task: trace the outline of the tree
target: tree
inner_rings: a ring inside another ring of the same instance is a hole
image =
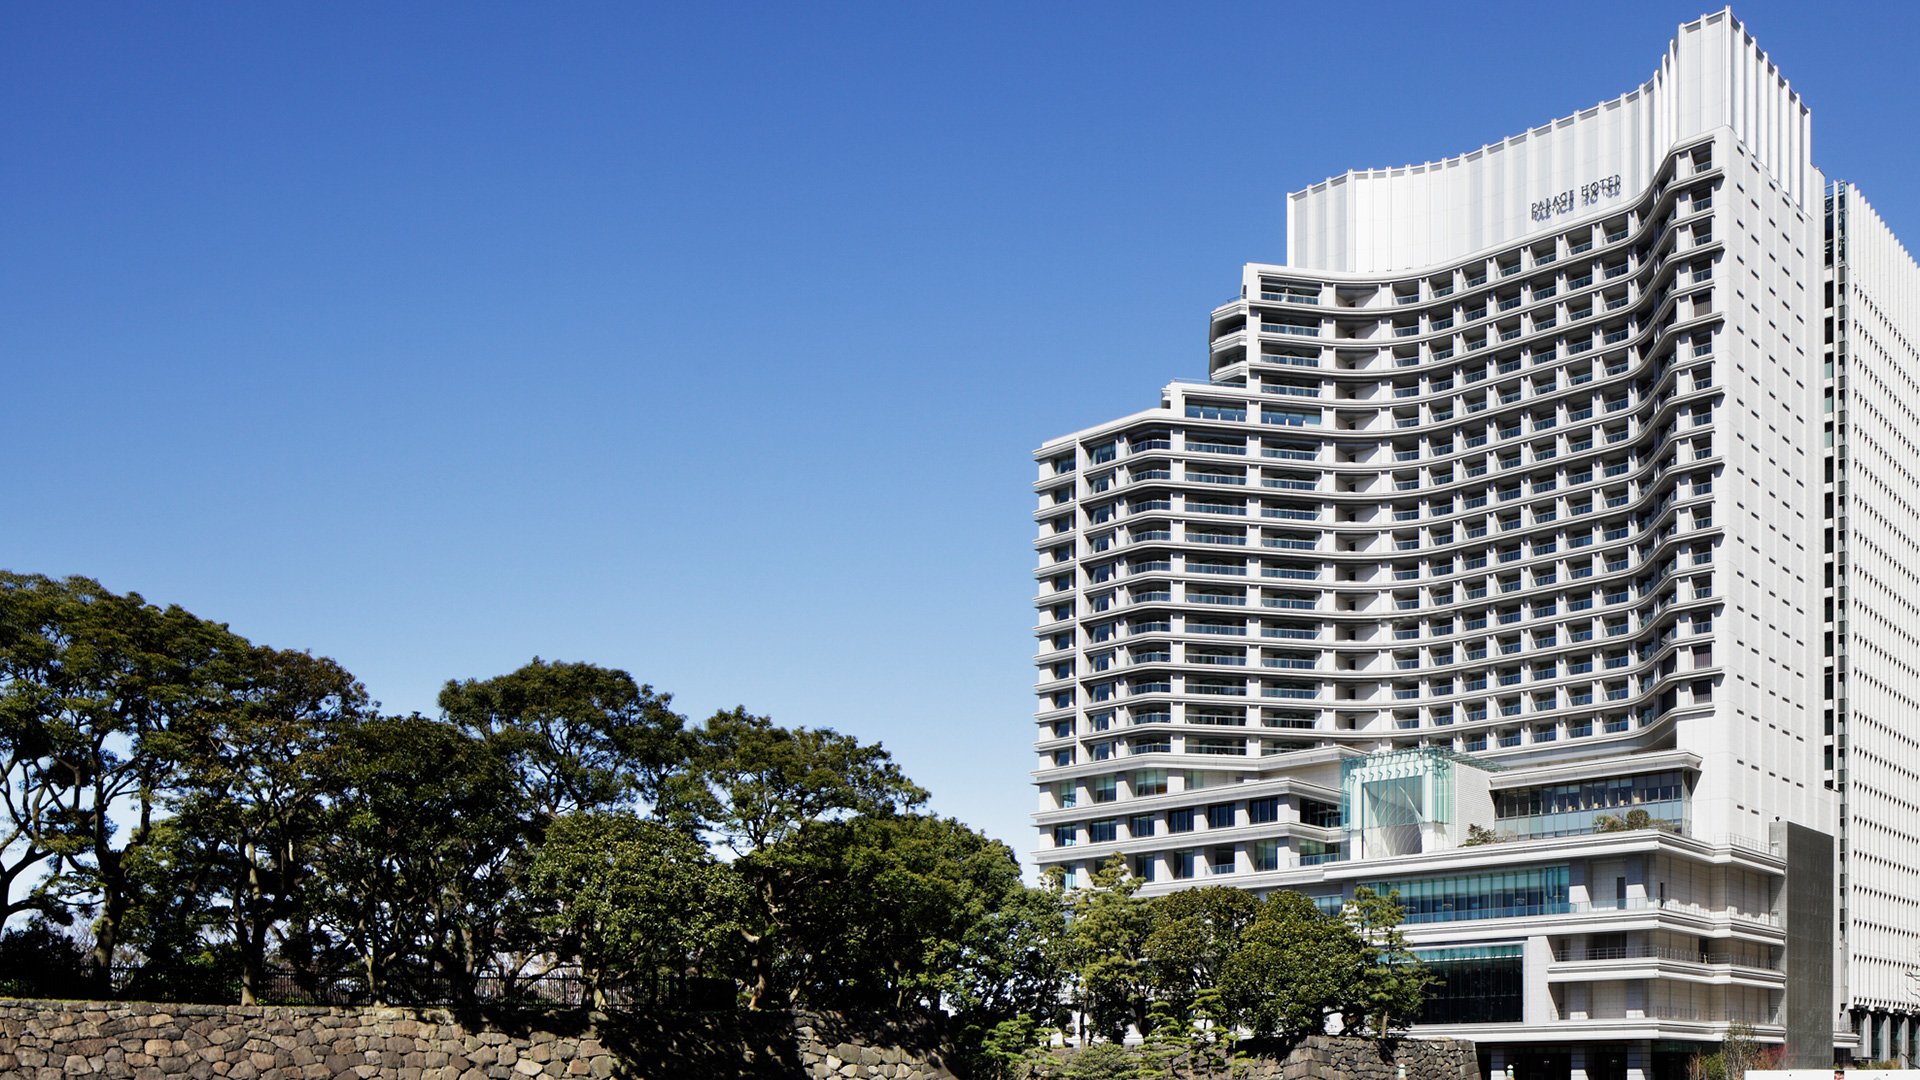
[[[685,765],[690,746],[684,728],[685,718],[670,710],[671,696],[636,683],[627,672],[584,663],[553,663],[537,658],[514,672],[483,681],[447,682],[438,698],[446,719],[472,735],[489,741],[513,767],[515,777],[534,812],[549,820],[571,812],[617,808],[636,798],[661,810],[669,778]]]
[[[195,716],[224,705],[238,663],[252,647],[222,625],[200,619],[175,606],[159,609],[133,593],[118,596],[87,577],[53,578],[0,572],[0,737],[6,740],[8,810],[14,842],[25,852],[56,859],[61,870],[26,900],[29,907],[93,914],[92,971],[98,993],[110,989],[110,967],[123,922],[137,899],[127,862],[154,839],[155,818],[176,776],[183,749],[178,727]]]
[[[595,1007],[606,1007],[609,986],[641,975],[651,978],[664,969],[684,974],[738,930],[733,919],[741,900],[738,878],[717,862],[698,841],[658,823],[643,820],[629,812],[588,812],[565,815],[552,822],[526,876],[525,886],[534,903],[547,912],[538,921],[561,955],[576,956],[590,985]]]
[[[1003,920],[994,918],[1023,887],[1018,862],[1011,850],[952,819],[904,813],[821,823],[786,842],[786,847],[802,847],[821,863],[817,886],[795,896],[791,928],[780,953],[780,977],[803,1003],[828,1010],[896,1012],[913,1007],[932,1010],[960,988],[965,965],[988,958],[986,935],[1003,930]]]
[[[1360,1011],[1346,1014],[1364,1016],[1366,1027],[1378,1038],[1391,1038],[1404,1031],[1419,1014],[1431,976],[1423,964],[1413,955],[1399,927],[1404,917],[1396,889],[1384,895],[1362,885],[1355,890],[1355,899],[1345,906],[1344,917],[1360,942],[1358,988],[1360,995]]]
[[[472,1002],[478,978],[496,955],[500,928],[520,921],[502,865],[520,851],[526,836],[523,803],[505,762],[487,744],[448,724],[418,716],[369,720],[348,730],[331,760],[325,842],[318,854],[320,923],[351,946],[373,1001],[390,1001],[398,983],[417,984],[431,973],[445,980],[456,1000]]]
[[[156,821],[149,842],[129,852],[125,868],[139,901],[130,906],[121,926],[117,955],[123,960],[137,958],[137,966],[119,993],[134,1000],[204,1003],[230,1003],[240,992],[240,961],[237,946],[220,932],[225,923],[222,898],[213,883],[223,871],[216,847],[183,825],[177,816]]]
[[[1222,970],[1221,989],[1231,1011],[1255,1034],[1291,1044],[1306,1036],[1324,1032],[1327,1021],[1366,997],[1359,987],[1363,944],[1345,920],[1322,914],[1306,896],[1288,889],[1272,893],[1243,934],[1240,948],[1229,957]]]
[[[1152,927],[1143,947],[1155,996],[1171,1005],[1177,1015],[1185,1019],[1202,993],[1217,987],[1225,962],[1238,949],[1241,937],[1259,911],[1260,903],[1244,890],[1224,886],[1179,890],[1151,901]]]
[[[1065,960],[1069,942],[1064,909],[1056,892],[1022,886],[1005,893],[996,909],[987,912],[972,936],[960,943],[943,988],[946,1006],[953,1018],[956,1041],[966,1059],[993,1068],[1008,1066],[1036,1043],[1040,1031],[1064,1026],[1068,1018],[1062,995],[1066,980]]]
[[[1464,847],[1471,846],[1479,846],[1503,842],[1505,838],[1491,828],[1476,824],[1469,824],[1468,829],[1468,836],[1460,845]]]
[[[1220,990],[1229,1011],[1255,1033],[1289,1044],[1324,1031],[1328,1020],[1338,1015],[1345,1030],[1387,1038],[1405,1029],[1419,1012],[1429,975],[1408,948],[1399,927],[1403,915],[1394,892],[1381,896],[1363,885],[1338,917],[1322,914],[1307,897],[1291,890],[1276,892],[1263,905],[1223,968]]]
[[[1082,1014],[1089,1029],[1118,1043],[1130,1024],[1145,1032],[1149,1030],[1149,966],[1144,947],[1155,922],[1149,903],[1136,895],[1143,882],[1126,871],[1124,860],[1117,855],[1092,872],[1087,887],[1063,892],[1068,911],[1069,963]],[[1057,889],[1061,880],[1056,872],[1051,881]]]
[[[796,840],[811,828],[855,815],[887,816],[917,807],[927,799],[926,792],[908,781],[879,744],[867,745],[828,729],[783,729],[738,708],[714,715],[695,735],[695,777],[684,794],[686,810],[709,834],[732,851],[751,900],[740,932],[748,952],[748,1008],[765,1008],[773,991],[779,946],[791,927],[794,897],[825,882],[833,867]]]
[[[183,748],[174,821],[180,834],[173,858],[196,864],[195,892],[212,902],[208,912],[222,938],[231,943],[238,959],[241,1004],[257,1004],[264,985],[265,965],[273,933],[300,910],[311,874],[313,853],[323,821],[322,794],[334,748],[367,713],[366,690],[335,662],[302,652],[257,648],[247,654],[232,692],[221,708],[207,710],[182,726]]]
[[[89,992],[89,951],[73,938],[61,932],[42,916],[23,925],[8,929],[0,937],[0,997],[39,998],[77,998]]]

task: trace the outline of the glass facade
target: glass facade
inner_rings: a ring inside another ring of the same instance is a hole
[[[1521,1022],[1524,994],[1522,945],[1515,944],[1413,949],[1415,955],[1426,964],[1433,981],[1428,985],[1419,1022],[1425,1024],[1502,1023]]]
[[[1690,811],[1684,775],[1678,770],[1498,792],[1494,796],[1498,832],[1520,839],[1583,834],[1628,826],[1658,828],[1686,835],[1689,831]],[[1635,811],[1645,812],[1644,826]]]
[[[1368,885],[1380,894],[1397,890],[1407,923],[1448,922],[1569,912],[1569,868],[1565,865],[1451,877],[1372,882]]]

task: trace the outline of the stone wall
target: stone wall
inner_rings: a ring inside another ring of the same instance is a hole
[[[1403,1039],[1383,1044],[1359,1037],[1310,1036],[1291,1048],[1284,1057],[1256,1043],[1243,1044],[1249,1058],[1234,1070],[1216,1069],[1214,1074],[1223,1080],[1231,1073],[1232,1080],[1400,1080],[1403,1065],[1405,1080],[1481,1080],[1476,1046],[1472,1041],[1448,1039]],[[1076,1051],[1055,1051],[1056,1072],[1063,1070]],[[1203,1069],[1191,1071],[1194,1076],[1208,1076]]]
[[[1287,1057],[1265,1072],[1254,1072],[1250,1080],[1397,1080],[1404,1065],[1406,1080],[1481,1080],[1476,1046],[1472,1041],[1447,1039],[1402,1039],[1388,1044],[1358,1038],[1329,1036],[1311,1036],[1295,1047]]]
[[[537,1077],[647,1080],[752,1077],[773,1080],[951,1080],[935,1030],[924,1022],[886,1023],[804,1014],[691,1014],[668,1017],[616,1016],[577,1012],[491,1012],[461,1016],[439,1009],[214,1006],[0,999],[0,1076],[28,1080],[170,1080],[174,1078],[245,1080],[314,1080],[339,1077],[409,1080],[532,1080]]]

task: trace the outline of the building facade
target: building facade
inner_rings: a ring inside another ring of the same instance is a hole
[[[1047,442],[1036,457],[1039,863],[1076,879],[1118,855],[1153,893],[1202,884],[1302,891],[1332,911],[1361,884],[1400,890],[1410,938],[1439,977],[1418,1031],[1477,1039],[1491,1067],[1526,1077],[1637,1080],[1684,1075],[1685,1058],[1743,1023],[1805,1065],[1912,1053],[1920,919],[1920,769],[1915,598],[1920,598],[1920,415],[1920,270],[1855,190],[1812,166],[1809,111],[1735,18],[1725,11],[1682,27],[1653,79],[1622,97],[1452,160],[1336,177],[1289,196],[1287,264],[1245,266],[1238,298],[1211,312],[1208,379],[1168,383],[1153,408]]]

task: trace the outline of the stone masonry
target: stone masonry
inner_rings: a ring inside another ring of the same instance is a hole
[[[246,1080],[319,1080],[340,1077],[406,1080],[532,1080],[536,1077],[651,1080],[669,1078],[767,1077],[782,1080],[952,1080],[925,1025],[851,1025],[843,1018],[795,1014],[697,1014],[657,1019],[572,1012],[501,1014],[466,1019],[439,1009],[220,1006],[0,999],[0,1076],[28,1080],[171,1080],[175,1078]]]

